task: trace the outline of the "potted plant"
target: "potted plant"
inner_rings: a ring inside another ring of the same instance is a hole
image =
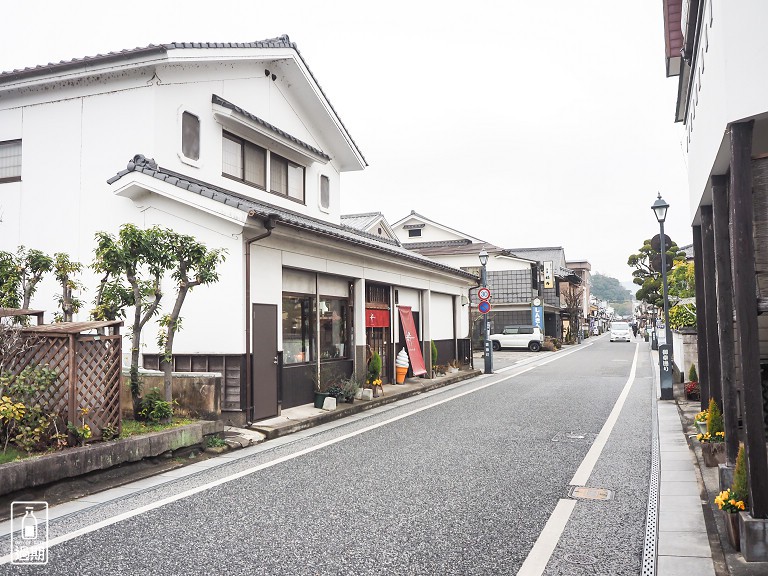
[[[694,364],[691,364],[688,374],[689,382],[685,386],[685,392],[687,400],[700,400],[700,387],[698,382],[698,378],[695,366]]]
[[[381,358],[378,352],[374,351],[371,356],[368,366],[368,370],[366,378],[366,386],[373,389],[373,397],[377,397],[381,394],[383,394],[383,390],[381,377],[382,363]]]
[[[344,398],[347,403],[353,403],[358,391],[360,387],[354,377],[346,378],[342,383],[342,389]]]
[[[430,341],[431,353],[431,363],[433,368],[433,372],[437,372],[437,368],[439,368],[438,363],[438,352],[437,347],[434,341]]]
[[[706,467],[716,467],[717,465],[725,462],[724,428],[722,414],[714,398],[711,397],[707,414],[707,432],[703,434],[699,434],[697,438],[701,443],[703,458]]]
[[[739,512],[745,510],[748,496],[748,490],[744,447],[742,443],[739,449],[734,474],[734,479],[731,488],[721,492],[714,500],[720,510],[723,511],[725,525],[729,542],[734,549],[740,551]]]
[[[709,411],[705,410],[700,412],[694,417],[694,421],[695,425],[700,433],[703,434],[707,432],[707,420],[708,412]]]

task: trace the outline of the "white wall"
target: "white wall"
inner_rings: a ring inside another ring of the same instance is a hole
[[[690,207],[692,220],[711,174],[724,174],[728,164],[728,143],[726,129],[729,123],[764,114],[768,109],[768,75],[755,72],[764,69],[768,63],[768,37],[765,33],[765,23],[768,19],[768,4],[760,0],[746,0],[739,2],[729,2],[723,0],[701,3],[705,11],[696,67],[692,72],[694,79],[691,104],[686,122],[686,137],[682,146],[688,153]],[[712,6],[712,19],[709,15],[709,6]]]

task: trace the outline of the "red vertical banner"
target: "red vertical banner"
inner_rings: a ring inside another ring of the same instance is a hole
[[[412,370],[415,376],[421,375],[426,373],[424,361],[419,345],[419,341],[410,306],[398,306],[401,321],[406,342],[405,342]]]

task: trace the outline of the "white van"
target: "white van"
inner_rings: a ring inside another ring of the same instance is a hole
[[[622,341],[631,342],[632,330],[627,322],[617,322],[615,321],[610,323],[610,342],[618,341]]]
[[[516,325],[514,326],[506,326],[502,332],[497,334],[493,334],[489,337],[492,342],[493,350],[499,351],[503,348],[527,348],[531,351],[540,351],[543,340],[543,335],[538,327],[531,325]]]

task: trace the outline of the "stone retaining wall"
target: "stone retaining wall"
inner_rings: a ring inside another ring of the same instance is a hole
[[[0,496],[30,487],[45,485],[65,478],[75,477],[92,471],[106,469],[127,462],[135,462],[145,458],[158,456],[163,453],[179,449],[203,444],[205,437],[223,432],[223,423],[219,421],[203,421],[163,431],[106,442],[93,443],[83,447],[69,448],[53,453],[0,465]]]

